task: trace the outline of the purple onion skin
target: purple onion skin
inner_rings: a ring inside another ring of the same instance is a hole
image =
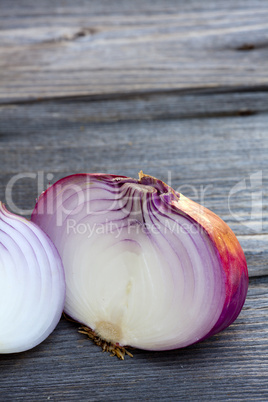
[[[228,225],[215,214],[206,208],[199,205],[181,194],[179,200],[173,204],[182,212],[197,222],[207,233],[218,255],[225,277],[225,300],[222,312],[218,320],[214,326],[204,339],[209,337],[219,332],[229,326],[238,316],[244,304],[246,298],[248,287],[248,273],[246,260],[242,249],[235,235]]]
[[[221,266],[225,283],[225,299],[222,311],[215,325],[203,338],[197,341],[205,339],[223,330],[233,323],[239,314],[244,304],[247,293],[249,280],[246,260],[242,249],[235,235],[228,225],[218,216],[211,211],[179,193],[163,182],[151,176],[145,175],[141,171],[139,179],[129,178],[125,176],[120,176],[108,174],[89,174],[85,173],[68,176],[60,180],[42,194],[39,198],[32,215],[32,220],[39,225],[39,219],[43,220],[42,215],[46,214],[49,196],[53,187],[57,194],[57,187],[60,188],[68,183],[77,183],[93,181],[99,181],[119,187],[125,183],[132,183],[138,185],[154,187],[156,191],[151,196],[156,207],[161,204],[161,207],[172,213],[186,217],[190,222],[194,223],[207,234],[215,251]]]
[[[207,335],[202,339],[205,339],[223,330],[233,323],[238,316],[244,304],[247,295],[249,279],[247,265],[244,253],[235,235],[228,225],[218,216],[213,212],[188,198],[179,193],[175,192],[172,188],[161,181],[146,175],[143,175],[140,180],[141,184],[153,185],[161,191],[170,195],[170,200],[166,199],[175,209],[177,213],[185,216],[199,225],[208,235],[214,247],[220,261],[225,278],[225,300],[222,312],[217,322]]]

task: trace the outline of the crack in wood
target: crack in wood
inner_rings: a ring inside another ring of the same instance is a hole
[[[246,42],[235,48],[235,50],[240,51],[250,51],[260,49],[264,49],[268,47],[268,42],[266,41],[262,41],[258,42],[254,42],[256,43],[250,42]]]
[[[190,95],[205,96],[230,94],[257,93],[264,93],[268,92],[268,85],[256,85],[252,86],[223,87],[211,88],[205,87],[199,88],[177,89],[166,90],[136,91],[128,92],[103,94],[89,95],[60,96],[48,97],[37,97],[30,99],[24,99],[0,100],[0,108],[7,106],[18,105],[37,104],[53,102],[87,102],[131,100],[149,100],[151,97],[182,96]],[[235,114],[242,115],[249,115],[256,112],[246,108],[237,110]]]
[[[83,37],[95,35],[98,31],[96,28],[88,27],[84,28],[82,28],[73,33],[67,33],[61,36],[53,38],[47,40],[43,40],[40,44],[53,44],[58,43],[75,41],[78,39]]]

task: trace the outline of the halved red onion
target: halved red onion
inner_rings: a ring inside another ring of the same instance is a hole
[[[10,353],[26,351],[41,343],[53,331],[60,319],[63,310],[65,298],[65,286],[64,271],[60,257],[54,245],[44,232],[32,222],[8,212],[4,205],[0,201],[0,324],[0,353]]]
[[[126,345],[149,350],[166,350],[184,347],[208,337],[229,326],[237,317],[245,301],[248,285],[247,267],[244,254],[233,232],[218,216],[175,191],[161,181],[141,173],[139,180],[120,176],[101,174],[79,174],[70,176],[58,181],[39,197],[31,219],[48,234],[55,244],[62,258],[65,271],[67,291],[66,295],[65,312],[77,321],[92,329],[102,339],[122,346]]]

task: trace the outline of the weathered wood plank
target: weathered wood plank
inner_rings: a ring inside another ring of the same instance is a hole
[[[43,124],[49,124],[56,119],[65,118],[68,123],[103,123],[123,121],[189,118],[237,116],[249,116],[268,111],[268,91],[260,88],[251,91],[240,88],[231,91],[226,88],[219,91],[206,89],[198,90],[173,91],[167,92],[131,94],[105,97],[106,96],[90,97],[78,97],[53,100],[12,103],[0,105],[1,130],[10,129],[8,121],[16,114],[17,125],[20,124],[21,119],[32,118],[35,124],[40,117]],[[45,117],[49,118],[47,123]]]
[[[258,1],[231,1],[207,2],[191,1],[186,5],[184,1],[152,1],[144,2],[119,1],[117,5],[105,2],[63,2],[62,8],[55,2],[46,2],[46,6],[29,0],[23,3],[6,1],[1,2],[0,61],[0,102],[7,102],[15,100],[102,94],[117,94],[135,92],[162,91],[187,88],[208,88],[267,85],[268,81],[267,73],[268,65],[267,55],[268,9],[266,2]]]
[[[268,114],[252,116],[162,120],[148,121],[126,121],[105,123],[93,123],[91,116],[101,114],[103,103],[98,106],[98,102],[75,103],[55,102],[46,102],[38,104],[5,106],[0,108],[0,116],[2,123],[0,130],[0,169],[1,173],[0,198],[28,217],[34,205],[36,198],[47,185],[66,175],[78,172],[105,172],[137,177],[137,173],[140,169],[167,182],[177,190],[211,209],[225,220],[238,236],[240,242],[245,251],[251,277],[268,274],[267,258],[268,248],[268,214],[267,209],[268,168],[267,164],[268,144]],[[10,204],[10,195],[14,204]]]
[[[77,333],[77,326],[63,319],[52,335],[44,342],[33,350],[20,354],[0,356],[1,383],[0,392],[0,399],[5,401],[24,400],[30,401],[43,400],[64,401],[69,400],[106,401],[125,400],[157,400],[204,401],[212,400],[223,401],[251,401],[268,399],[268,374],[267,370],[268,354],[267,322],[268,278],[260,278],[251,281],[248,296],[241,314],[233,325],[221,333],[203,342],[181,350],[166,352],[152,352],[133,350],[134,359],[128,358],[123,362],[111,357],[107,353],[103,353],[84,336]]]
[[[237,235],[246,255],[251,278],[249,292],[245,306],[236,322],[222,333],[206,341],[183,350],[161,353],[134,351],[134,358],[122,362],[103,354],[82,335],[77,333],[77,325],[62,319],[55,332],[42,344],[33,350],[24,353],[0,357],[0,400],[112,401],[116,400],[243,401],[268,400],[267,342],[268,262],[268,117],[267,113],[268,63],[267,54],[268,4],[261,0],[215,0],[197,1],[157,0],[151,1],[69,0],[40,2],[33,0],[1,0],[0,5],[0,199],[28,217],[38,195],[48,184],[66,175],[81,171],[94,172],[100,171],[135,176],[140,169],[164,180],[183,193],[210,208],[228,222]]]

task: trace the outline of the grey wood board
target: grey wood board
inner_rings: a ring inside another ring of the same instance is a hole
[[[95,123],[90,120],[80,123],[88,114],[92,113],[91,108],[99,110],[94,102],[74,104],[74,111],[68,102],[45,102],[37,104],[5,106],[0,108],[0,157],[0,199],[8,204],[7,191],[12,185],[12,200],[21,213],[29,217],[37,197],[49,184],[66,175],[81,172],[106,172],[136,177],[140,169],[167,182],[180,192],[211,209],[225,220],[235,232],[245,252],[248,263],[250,276],[260,276],[268,273],[267,259],[268,247],[268,195],[267,191],[268,177],[267,155],[268,151],[268,115],[241,116],[206,118],[141,121],[130,121]],[[238,191],[234,190],[239,183],[243,187]]]
[[[61,7],[55,2],[46,3],[29,1],[22,2],[1,1],[0,18],[0,102],[18,100],[85,95],[129,93],[206,87],[210,88],[267,85],[268,81],[267,73],[268,65],[267,53],[268,11],[267,3],[262,1],[233,2],[229,0],[224,2],[206,2],[202,4],[197,0],[185,3],[184,1],[132,2],[128,0],[112,4],[104,1],[82,2],[63,2]]]
[[[225,88],[218,90],[205,88],[198,90],[163,91],[149,93],[118,94],[120,95],[79,96],[71,98],[64,98],[30,101],[11,102],[0,105],[0,113],[2,129],[16,129],[15,121],[11,128],[9,122],[16,115],[17,127],[26,119],[33,119],[32,124],[37,123],[41,119],[43,124],[52,125],[53,120],[61,120],[62,125],[66,121],[67,125],[80,122],[81,126],[85,123],[92,123],[145,120],[214,117],[237,116],[248,116],[260,113],[268,113],[268,87],[244,88],[232,88],[232,90]]]
[[[160,178],[184,194],[208,207],[224,219],[235,232],[245,252],[250,276],[249,292],[244,308],[235,323],[223,332],[203,342],[181,350],[161,353],[134,350],[134,359],[128,358],[123,362],[104,354],[84,336],[77,332],[77,325],[63,319],[47,340],[33,350],[20,354],[0,355],[0,401],[68,400],[109,401],[119,400],[238,401],[268,401],[267,341],[268,273],[268,132],[267,98],[268,80],[267,71],[268,3],[260,0],[214,1],[150,0],[146,1],[68,0],[39,2],[32,0],[1,0],[0,5],[0,200],[9,204],[10,193],[15,206],[25,216],[29,217],[37,196],[49,184],[66,175],[79,172],[106,172],[136,177],[139,170]]]
[[[240,315],[233,325],[221,333],[201,343],[179,350],[164,352],[153,352],[137,350],[132,351],[134,357],[120,361],[101,350],[83,335],[77,332],[78,326],[63,319],[50,337],[40,345],[32,350],[19,354],[0,356],[1,385],[0,390],[0,399],[5,401],[24,400],[30,401],[43,400],[61,401],[70,400],[103,401],[132,400],[152,400],[205,401],[209,400],[236,401],[268,400],[268,380],[267,365],[268,357],[267,318],[268,296],[268,278],[258,278],[250,282],[249,293],[244,307]]]

